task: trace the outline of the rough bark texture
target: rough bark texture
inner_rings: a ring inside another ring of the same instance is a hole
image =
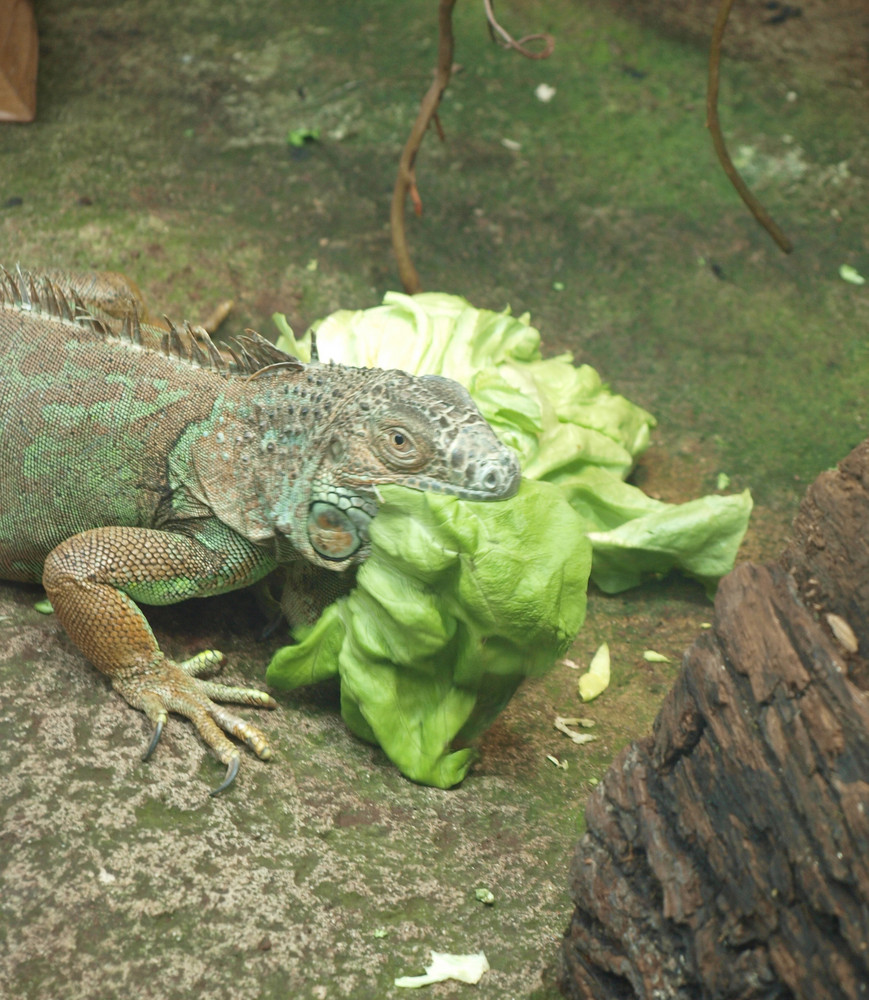
[[[572,893],[576,908],[564,940],[561,986],[571,1000],[742,998],[855,998],[869,996],[869,704],[866,653],[869,648],[869,442],[864,442],[832,472],[823,474],[810,489],[794,525],[793,541],[777,566],[742,565],[720,583],[715,625],[686,652],[680,677],[664,703],[650,738],[628,746],[588,802],[587,832],[578,844],[572,867]],[[839,615],[851,628],[834,636],[827,614]]]

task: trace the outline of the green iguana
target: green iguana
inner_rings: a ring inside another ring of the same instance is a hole
[[[155,728],[145,760],[155,749],[170,711],[188,717],[228,770],[215,794],[230,784],[239,770],[240,750],[223,732],[242,740],[263,760],[272,756],[265,734],[216,702],[273,707],[275,703],[264,691],[221,685],[198,677],[224,660],[212,649],[180,663],[165,658],[137,604],[167,604],[248,586],[281,565],[302,585],[358,564],[367,554],[368,526],[377,509],[377,483],[395,483],[481,501],[510,497],[519,486],[519,467],[513,454],[498,441],[463,387],[443,377],[299,362],[251,331],[227,351],[218,351],[204,329],[142,322],[137,291],[115,311],[99,297],[100,282],[0,271],[0,578],[43,583],[56,615],[75,643],[133,707],[143,710]]]

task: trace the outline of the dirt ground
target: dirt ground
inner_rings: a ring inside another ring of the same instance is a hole
[[[279,751],[268,766],[248,757],[230,794],[208,799],[222,771],[182,720],[173,720],[153,761],[140,763],[148,728],[76,651],[55,621],[34,611],[38,589],[0,584],[0,993],[23,998],[210,997],[380,1000],[401,995],[394,977],[423,971],[431,951],[486,952],[492,968],[473,995],[502,1000],[554,1000],[558,943],[569,917],[567,864],[583,823],[583,800],[621,746],[647,729],[688,645],[712,611],[699,586],[672,578],[612,598],[591,592],[587,622],[570,655],[584,665],[603,639],[613,650],[613,683],[602,698],[581,710],[569,665],[523,688],[481,743],[481,760],[461,787],[447,793],[410,784],[375,750],[347,734],[330,686],[281,697],[279,709],[258,719]],[[857,0],[738,4],[722,74],[721,119],[735,162],[796,247],[784,257],[744,209],[715,163],[703,121],[710,4],[504,1],[497,12],[514,33],[552,31],[557,49],[548,62],[526,62],[490,43],[478,3],[456,5],[456,72],[440,115],[447,142],[428,136],[418,162],[424,214],[409,221],[410,244],[425,287],[461,294],[482,307],[530,312],[549,353],[569,350],[660,421],[633,480],[652,495],[677,502],[714,490],[722,472],[735,490],[751,487],[757,505],[742,557],[767,560],[780,550],[804,486],[867,435],[869,289],[840,277],[843,264],[869,279],[869,140],[866,133],[867,14]],[[229,332],[251,326],[270,336],[272,311],[281,310],[297,331],[333,309],[374,305],[397,281],[389,243],[388,210],[398,154],[431,76],[436,46],[434,0],[342,2],[167,0],[40,0],[39,110],[35,124],[0,129],[0,259],[10,266],[119,269],[135,278],[158,311],[199,320],[222,298],[236,298]],[[258,640],[263,623],[251,598],[231,596],[150,614],[159,639],[173,656],[217,646],[230,656],[229,676],[259,682],[278,639]],[[555,714],[592,716],[598,741],[576,747],[553,730]],[[439,1000],[466,995],[473,987],[450,983],[427,988]],[[286,136],[299,128],[316,131],[318,140],[293,147]],[[556,88],[548,104],[534,96],[540,82]],[[646,663],[646,648],[669,655],[671,663]],[[491,908],[474,898],[481,885],[496,895]]]

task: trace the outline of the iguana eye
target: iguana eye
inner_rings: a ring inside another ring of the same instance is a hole
[[[429,460],[430,454],[429,444],[423,433],[411,432],[404,423],[398,425],[385,422],[374,436],[372,443],[375,451],[388,467],[396,471],[410,472],[419,469]]]
[[[415,451],[415,447],[412,438],[402,428],[390,428],[386,433],[390,450],[399,455],[405,456],[409,455]]]
[[[372,425],[370,441],[372,450],[388,469],[396,473],[412,473],[422,468],[431,460],[432,450],[431,436],[422,421],[412,412],[406,412],[409,407],[395,406],[392,413],[384,415],[384,419]]]

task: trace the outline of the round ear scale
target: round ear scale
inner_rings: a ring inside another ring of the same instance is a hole
[[[363,543],[358,527],[346,512],[331,504],[320,501],[313,504],[310,509],[307,525],[308,538],[314,550],[325,559],[340,561],[347,559],[357,551]]]

